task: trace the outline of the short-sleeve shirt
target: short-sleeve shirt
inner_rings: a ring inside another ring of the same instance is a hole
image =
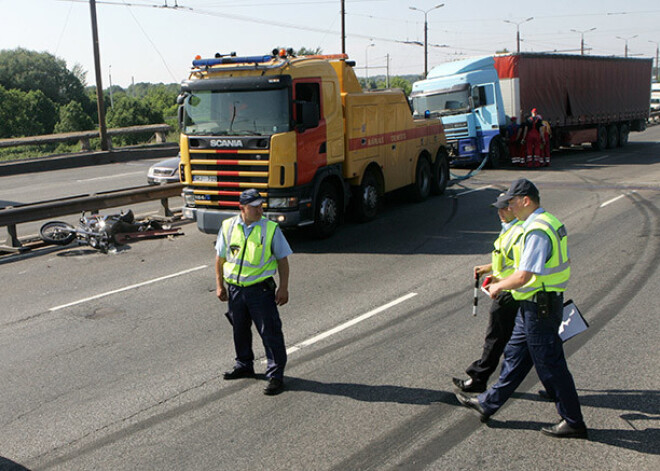
[[[546,233],[539,230],[535,230],[525,235],[524,248],[518,268],[520,270],[530,272],[539,275],[543,275],[545,270],[545,264],[550,258],[552,254],[552,245],[550,240]],[[526,230],[536,217],[546,211],[542,208],[537,208],[523,223],[523,230]]]
[[[272,251],[277,261],[287,257],[293,253],[279,226],[278,226],[275,231],[272,244]],[[226,243],[223,236],[221,227],[216,242],[215,247],[217,255],[222,258],[226,258]],[[243,229],[245,237],[247,238],[257,223],[258,222],[246,226],[242,219],[241,215],[239,215],[238,225]]]

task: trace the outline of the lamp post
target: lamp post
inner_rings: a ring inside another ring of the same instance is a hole
[[[581,55],[584,55],[584,34],[588,32],[594,31],[597,28],[595,27],[592,28],[587,30],[579,30],[571,29],[572,32],[575,32],[581,35],[581,45],[580,49],[581,51]]]
[[[365,49],[365,74],[366,76],[365,83],[368,89],[369,86],[368,83],[368,48],[371,47],[375,46],[375,44],[374,43],[370,43]]]
[[[424,74],[424,78],[426,78],[428,71],[428,24],[427,17],[429,12],[436,9],[443,7],[445,3],[439,4],[429,9],[425,10],[420,9],[415,7],[409,7],[409,9],[420,12],[424,13]]]
[[[530,17],[526,19],[518,22],[511,21],[509,20],[504,20],[505,23],[513,24],[516,26],[517,32],[516,36],[517,46],[517,53],[520,53],[520,37],[519,28],[521,24],[528,22],[534,19],[534,17]]]
[[[649,41],[651,40],[647,41],[656,45],[656,82],[660,82],[660,64],[659,60],[660,52],[660,42],[654,41]]]
[[[639,35],[635,35],[627,38],[622,38],[624,37],[617,36],[617,39],[620,39],[625,41],[624,57],[628,58],[628,41],[637,37]]]

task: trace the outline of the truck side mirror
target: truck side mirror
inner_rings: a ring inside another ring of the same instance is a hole
[[[184,129],[184,105],[180,104],[177,109],[178,119],[179,128],[182,130]]]

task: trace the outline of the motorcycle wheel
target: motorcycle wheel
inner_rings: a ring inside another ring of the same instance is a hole
[[[52,221],[43,225],[40,230],[40,236],[44,242],[56,245],[67,245],[74,241],[76,237],[75,227],[65,222],[57,221]]]

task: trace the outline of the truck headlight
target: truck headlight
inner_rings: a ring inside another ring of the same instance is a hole
[[[476,151],[476,146],[474,145],[469,144],[464,146],[464,151],[467,152],[472,152]]]
[[[298,206],[298,197],[277,197],[275,198],[268,198],[268,208],[293,208]]]
[[[190,193],[184,193],[182,194],[184,202],[186,206],[195,206],[195,198],[194,194]]]

